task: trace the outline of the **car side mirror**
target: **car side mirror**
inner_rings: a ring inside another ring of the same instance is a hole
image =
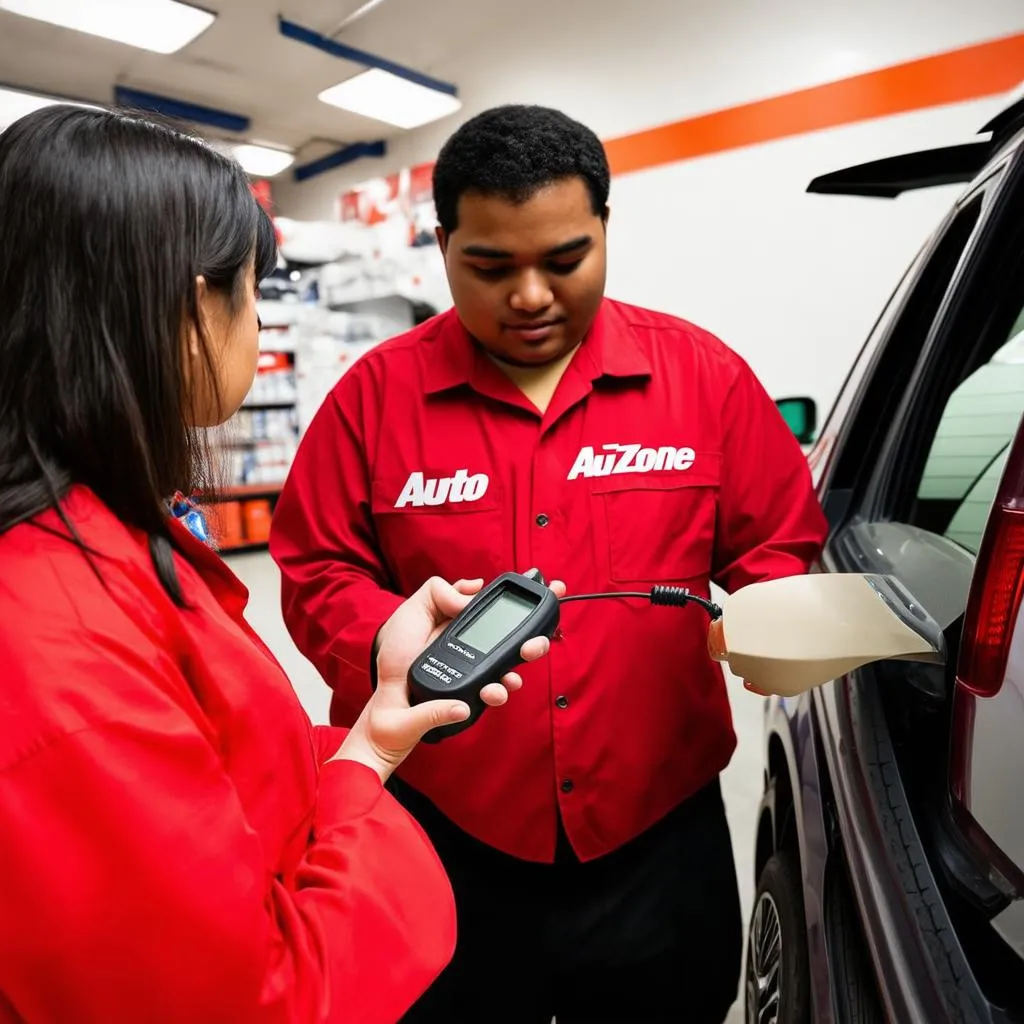
[[[810,444],[814,441],[817,428],[817,407],[815,402],[812,398],[804,396],[779,399],[775,403],[786,423],[801,444]]]
[[[709,652],[715,660],[727,662],[731,671],[765,693],[792,697],[868,664],[891,659],[943,664],[947,653],[941,627],[895,579],[881,575],[820,573],[759,582],[740,589],[722,601],[722,615],[709,632]]]

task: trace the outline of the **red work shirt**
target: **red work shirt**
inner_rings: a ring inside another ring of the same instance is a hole
[[[143,537],[122,525],[90,492],[78,488],[66,499],[66,512],[92,553],[96,573],[54,513],[0,536],[0,1022],[134,1024],[149,1021],[393,1024],[439,974],[455,947],[454,900],[439,861],[418,826],[383,788],[373,770],[349,761],[329,761],[344,735],[338,729],[313,729],[283,672],[242,619],[248,593],[218,557],[175,524],[183,555],[174,556],[188,609],[177,609],[158,582]]]
[[[334,690],[332,719],[350,723],[371,691],[371,646],[378,629],[400,602],[429,576],[483,578],[534,567],[577,593],[681,585],[707,596],[712,578],[729,591],[754,581],[804,572],[819,551],[827,528],[799,445],[747,365],[716,338],[684,321],[606,300],[543,415],[473,343],[453,310],[370,351],[341,379],[307,430],[275,514],[270,548],[283,573],[283,610],[293,638]],[[404,779],[431,799],[450,820],[485,843],[525,860],[552,861],[558,812],[577,855],[585,860],[610,852],[640,833],[716,776],[729,762],[736,743],[722,673],[706,654],[707,615],[701,608],[661,608],[626,599],[565,604],[550,656],[523,669],[525,687],[504,707],[439,745],[421,745],[399,770]]]

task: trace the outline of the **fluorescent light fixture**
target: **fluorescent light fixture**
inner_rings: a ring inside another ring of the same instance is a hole
[[[280,173],[293,164],[295,157],[293,153],[278,149],[254,144],[241,144],[233,147],[231,152],[233,156],[247,173],[256,177],[272,177]]]
[[[46,96],[23,91],[4,88],[0,88],[0,130],[4,129],[25,115],[52,105],[65,103],[83,107],[92,107],[93,105],[64,99],[59,97]]]
[[[162,54],[176,52],[199,36],[216,18],[215,14],[176,0],[0,0],[0,9],[29,18]]]
[[[459,110],[462,104],[457,97],[416,83],[383,70],[375,68],[366,71],[321,92],[318,97],[323,102],[345,110],[405,129],[412,129],[447,116]]]
[[[362,17],[369,13],[383,2],[383,0],[367,0],[344,19],[329,35],[333,37]]]

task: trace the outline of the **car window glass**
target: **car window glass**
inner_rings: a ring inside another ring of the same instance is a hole
[[[914,523],[948,537],[972,554],[977,553],[1007,455],[1024,411],[1024,308],[1007,339],[990,361],[978,368],[957,387],[947,403],[932,443],[918,489]]]
[[[974,238],[988,195],[978,191],[963,202],[938,236],[934,246],[925,247],[893,297],[890,310],[881,317],[830,417],[830,422],[846,422],[838,456],[832,469],[826,511],[833,525],[844,513],[834,507],[870,475],[888,427],[905,393],[932,326],[958,268]],[[821,433],[824,443],[831,443],[829,424]]]

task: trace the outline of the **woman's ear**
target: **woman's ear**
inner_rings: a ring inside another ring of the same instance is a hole
[[[209,321],[210,313],[209,307],[210,297],[210,291],[203,275],[198,275],[195,280],[196,294],[196,308],[199,322],[205,324]],[[187,346],[189,356],[194,359],[200,357],[202,345],[195,323],[191,323],[188,328]]]

